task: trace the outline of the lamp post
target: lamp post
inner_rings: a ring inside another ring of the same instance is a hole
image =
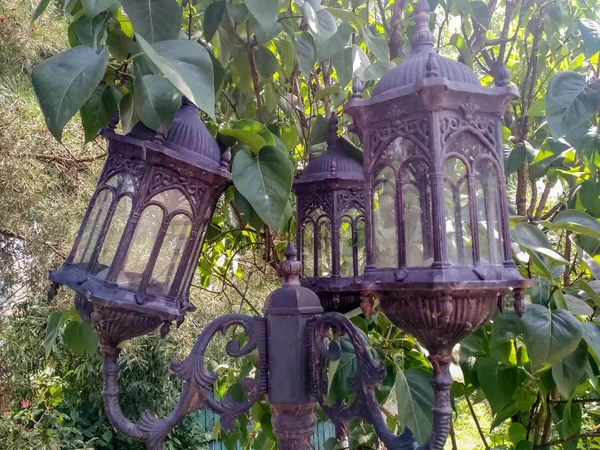
[[[453,346],[488,320],[512,289],[518,314],[524,311],[523,289],[527,284],[519,274],[512,259],[508,230],[508,209],[501,148],[500,120],[508,103],[517,97],[518,91],[508,85],[508,72],[500,65],[496,70],[496,87],[482,87],[474,73],[463,64],[441,57],[434,50],[426,0],[418,0],[414,7],[416,28],[412,42],[413,54],[379,80],[370,99],[359,98],[360,82],[344,111],[354,119],[353,131],[360,135],[364,149],[363,174],[340,156],[335,119],[330,124],[329,148],[321,158],[312,162],[295,184],[298,203],[300,259],[314,270],[305,274],[292,246],[288,246],[280,270],[286,282],[268,297],[263,318],[229,313],[206,326],[186,360],[173,363],[172,370],[185,384],[178,404],[169,416],[160,420],[145,412],[137,423],[130,422],[119,409],[117,385],[119,342],[152,331],[160,325],[182,320],[191,306],[186,296],[205,232],[218,198],[230,180],[218,148],[190,104],[181,108],[167,137],[142,128],[122,137],[108,131],[109,156],[72,251],[62,268],[51,274],[51,279],[75,289],[77,310],[100,334],[106,413],[114,428],[145,443],[150,450],[162,450],[165,437],[188,413],[207,408],[221,415],[222,429],[230,430],[236,419],[264,395],[272,408],[274,430],[280,450],[308,450],[316,419],[314,411],[317,402],[336,426],[338,438],[346,434],[348,421],[356,417],[371,423],[388,450],[443,449],[451,419],[449,363]],[[433,369],[434,421],[431,437],[420,448],[408,428],[400,436],[390,432],[380,412],[374,390],[383,380],[386,367],[375,364],[353,324],[338,312],[325,312],[319,298],[331,298],[344,292],[361,295],[365,313],[371,312],[370,296],[377,296],[386,315],[393,323],[416,337],[428,350]],[[245,397],[240,403],[228,396],[215,400],[211,389],[218,376],[206,368],[203,357],[211,338],[233,326],[241,327],[248,338],[243,346],[234,338],[225,348],[232,358],[258,351],[258,366],[253,378],[242,381]],[[357,395],[352,405],[326,403],[328,361],[339,359],[342,348],[332,335],[344,335],[356,351],[357,374],[347,381]],[[363,275],[358,274],[354,258],[352,271],[341,273],[338,233],[346,210],[356,207],[350,227],[365,220],[366,262]],[[330,272],[320,272],[320,253],[326,246],[315,246],[324,217],[331,243]],[[354,200],[326,211],[327,205],[314,196],[338,199],[350,195]],[[364,184],[360,194],[352,187]]]

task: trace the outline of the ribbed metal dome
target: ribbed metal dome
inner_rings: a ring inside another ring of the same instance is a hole
[[[309,176],[313,176],[325,174],[336,174],[342,179],[345,173],[351,175],[353,179],[358,175],[362,176],[363,170],[363,166],[357,161],[348,155],[342,150],[341,143],[341,139],[337,135],[337,128],[338,122],[334,112],[329,121],[329,127],[328,146],[325,152],[310,162],[305,168],[299,178],[301,180]]]
[[[372,95],[376,96],[395,88],[411,85],[429,77],[444,77],[450,81],[466,83],[480,86],[479,79],[471,69],[462,63],[441,56],[434,51],[435,38],[429,29],[429,5],[426,0],[419,0],[415,5],[414,9],[415,13],[416,31],[412,39],[412,46],[413,50],[407,60],[385,74],[375,86]]]
[[[221,161],[221,151],[217,142],[208,130],[202,121],[198,113],[198,108],[186,98],[184,96],[182,105],[176,113],[173,123],[167,134],[167,136],[163,143],[166,146],[175,150],[181,148],[189,150],[202,155],[217,163]],[[140,120],[128,135],[143,140],[153,140],[157,132],[145,126]]]

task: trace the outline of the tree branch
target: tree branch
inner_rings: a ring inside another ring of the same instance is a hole
[[[484,433],[483,432],[474,410],[471,402],[468,396],[466,394],[465,399],[466,401],[476,426],[481,438],[486,450],[490,450],[490,448],[488,444]]]

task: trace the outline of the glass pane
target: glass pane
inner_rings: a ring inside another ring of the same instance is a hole
[[[503,247],[501,231],[500,198],[500,194],[499,183],[496,168],[493,162],[486,158],[480,159],[475,163],[474,172],[476,179],[476,203],[480,252],[480,259],[482,263],[499,264],[503,262]]]
[[[405,166],[402,172],[402,196],[404,232],[404,240],[406,252],[406,262],[408,267],[430,266],[433,261],[433,237],[431,213],[431,196],[428,173],[428,165],[422,161],[414,161]]]
[[[358,267],[358,275],[363,274],[366,261],[365,233],[365,225],[364,218],[360,218],[357,222],[357,241]]]
[[[377,176],[373,185],[374,190],[373,195],[374,241],[374,250],[375,262],[377,267],[397,267],[398,263],[397,244],[396,207],[396,179],[394,171],[391,167],[384,167]]]
[[[160,207],[152,205],[145,208],[141,216],[128,251],[124,267],[121,273],[118,277],[117,282],[121,286],[133,289],[139,288],[142,276],[151,254],[163,220],[163,213]]]
[[[344,277],[354,277],[353,258],[353,243],[352,220],[349,216],[344,216],[341,221],[339,232],[340,254],[340,275]]]
[[[98,277],[102,278],[106,277],[111,264],[116,252],[131,211],[132,201],[130,197],[126,196],[120,199],[114,211],[96,266],[95,271]]]
[[[470,222],[468,186],[466,168],[463,162],[457,158],[448,158],[444,167],[444,190],[446,241],[448,257],[450,262],[457,265],[473,265],[471,230]]]
[[[303,237],[302,259],[303,267],[303,272],[306,277],[314,277],[314,242],[313,238],[314,234],[314,225],[312,221],[304,222]]]
[[[189,218],[182,214],[178,214],[171,219],[156,262],[153,271],[152,276],[146,291],[151,294],[162,295],[167,295],[177,271],[187,242],[192,228],[192,224]]]
[[[76,251],[74,257],[73,264],[81,268],[86,269],[89,262],[98,238],[100,232],[111,204],[113,196],[110,190],[106,189],[98,194],[92,210],[89,216]]]
[[[177,189],[171,189],[162,192],[154,196],[152,200],[160,203],[164,205],[169,214],[177,210],[181,210],[186,211],[191,213],[191,208],[190,204],[183,193]]]
[[[319,237],[317,250],[318,252],[318,277],[329,277],[332,273],[332,253],[331,230],[330,222],[328,218],[322,218],[318,224],[318,231]]]

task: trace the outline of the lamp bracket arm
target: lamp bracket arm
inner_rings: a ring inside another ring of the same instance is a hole
[[[157,418],[147,411],[143,412],[138,423],[134,424],[125,417],[120,408],[118,397],[117,376],[119,368],[117,360],[120,349],[114,346],[103,345],[101,351],[104,357],[103,369],[105,409],[110,422],[117,430],[126,435],[145,442],[148,450],[163,450],[165,438],[186,415],[199,410],[210,410],[220,415],[221,427],[226,431],[231,431],[238,416],[249,410],[252,406],[266,391],[266,323],[263,318],[247,316],[242,314],[227,314],[210,323],[201,333],[188,357],[181,361],[174,361],[171,365],[171,370],[185,383],[179,401],[171,413],[166,418]],[[247,378],[240,383],[246,394],[244,402],[237,402],[228,394],[221,400],[217,400],[214,396],[212,388],[218,377],[217,373],[208,370],[205,365],[205,353],[209,343],[218,332],[224,335],[231,326],[241,326],[247,338],[247,342],[243,346],[234,338],[226,344],[226,353],[232,357],[242,357],[258,349],[260,363],[255,378]]]
[[[335,425],[337,437],[340,439],[347,435],[349,421],[354,418],[359,418],[371,424],[386,447],[391,450],[442,450],[448,435],[452,412],[450,404],[450,390],[452,383],[449,371],[450,355],[446,353],[430,355],[434,370],[434,376],[431,382],[434,389],[433,428],[431,435],[423,445],[419,446],[410,429],[406,428],[402,434],[396,435],[389,430],[380,410],[376,397],[374,388],[383,381],[385,374],[385,365],[381,362],[378,366],[369,354],[368,345],[351,322],[340,313],[329,312],[316,319],[312,327],[312,339],[317,358],[315,358],[316,372],[316,395],[321,407]],[[351,407],[342,402],[332,405],[325,404],[328,384],[326,373],[327,361],[335,361],[341,357],[341,347],[338,341],[326,341],[332,332],[341,337],[346,337],[354,348],[357,364],[356,374],[347,380],[349,385],[358,395]]]

